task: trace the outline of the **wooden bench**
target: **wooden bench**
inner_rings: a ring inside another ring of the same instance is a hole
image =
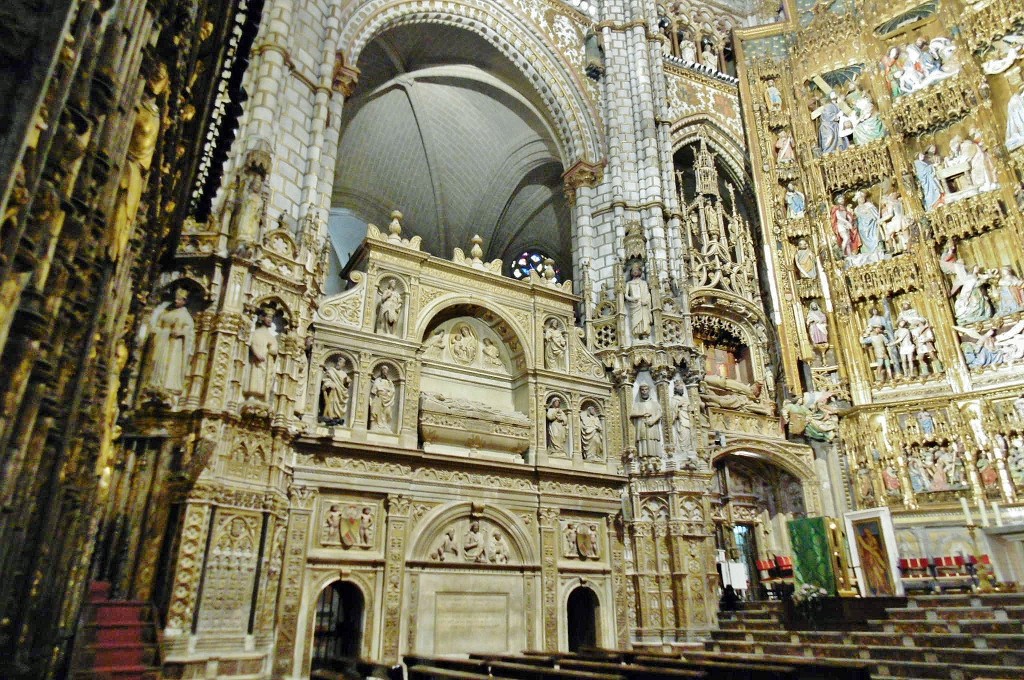
[[[408,667],[408,676],[409,680],[492,680],[490,675],[461,671],[424,665],[416,665]]]
[[[870,667],[869,662],[846,659],[836,659],[816,657],[803,659],[786,656],[776,656],[768,654],[744,654],[702,651],[684,652],[684,657],[698,661],[709,660],[742,661],[747,658],[757,662],[777,663],[795,668],[798,677],[802,680],[871,680]]]
[[[708,672],[704,670],[673,668],[658,668],[653,666],[630,664],[617,664],[608,662],[564,659],[559,662],[559,668],[568,670],[587,671],[597,673],[618,673],[628,680],[694,680],[709,677]]]

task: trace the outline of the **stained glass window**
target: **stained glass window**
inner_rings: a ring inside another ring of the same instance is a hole
[[[545,260],[550,258],[546,255],[538,251],[526,251],[512,261],[512,276],[518,280],[523,280],[529,278],[530,271],[537,271],[542,277],[545,273]],[[556,281],[561,281],[561,274],[558,266],[553,266]]]

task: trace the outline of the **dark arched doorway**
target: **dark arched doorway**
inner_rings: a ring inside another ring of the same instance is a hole
[[[311,671],[319,668],[333,669],[350,659],[357,659],[360,655],[364,613],[364,598],[359,588],[351,582],[337,581],[324,588],[317,601],[315,616],[313,650]]]
[[[591,589],[584,587],[578,587],[570,593],[567,604],[568,646],[570,652],[576,652],[582,649],[596,647],[598,640],[598,624],[599,602],[597,596]]]

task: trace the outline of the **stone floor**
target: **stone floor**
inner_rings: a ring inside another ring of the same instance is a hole
[[[760,654],[766,657],[843,658],[872,661],[872,677],[876,680],[895,678],[962,680],[1022,680],[1024,674],[1024,593],[1001,593],[997,594],[917,595],[909,597],[906,608],[886,609],[887,618],[869,621],[864,631],[789,631],[782,624],[782,602],[747,603],[731,617],[724,616],[705,649],[716,653]]]

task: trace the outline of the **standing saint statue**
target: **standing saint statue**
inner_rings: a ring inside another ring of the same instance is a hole
[[[814,346],[819,347],[827,346],[829,342],[828,337],[828,331],[827,318],[817,301],[812,301],[805,316],[809,339]]]
[[[767,86],[764,92],[764,97],[767,108],[769,112],[781,112],[783,108],[783,99],[781,91],[778,88],[774,79],[767,80]]]
[[[274,376],[274,359],[278,352],[277,331],[274,324],[274,313],[272,309],[266,308],[261,311],[256,327],[251,336],[249,346],[249,358],[250,370],[248,384],[244,393],[246,397],[261,399],[267,399]]]
[[[805,195],[796,188],[793,182],[789,182],[787,186],[784,198],[786,206],[786,217],[789,219],[797,219],[804,216],[806,208],[806,200]]]
[[[568,422],[566,414],[562,407],[560,398],[556,396],[552,398],[546,411],[548,447],[550,451],[564,454],[567,450],[567,444]]]
[[[351,380],[344,358],[337,356],[325,366],[321,387],[323,408],[321,419],[328,426],[344,424],[347,419]]]
[[[827,103],[812,113],[812,119],[818,119],[818,141],[821,154],[826,154],[847,149],[849,145],[848,138],[841,133],[841,123],[845,117],[838,103],[838,96],[834,91],[829,93],[829,99]]]
[[[861,243],[860,253],[868,254],[877,253],[882,247],[882,237],[879,226],[880,218],[880,212],[865,191],[859,190],[853,195],[856,206],[854,212],[857,224],[857,232],[860,237]]]
[[[691,431],[691,423],[689,411],[689,402],[686,385],[680,381],[675,384],[671,401],[673,416],[673,434],[677,452],[692,452],[693,446]]]
[[[161,305],[154,313],[155,323],[150,341],[151,349],[149,364],[150,369],[146,382],[148,387],[180,394],[183,389],[192,353],[194,338],[194,322],[187,308],[188,291],[184,289],[177,289],[173,303]]]
[[[391,335],[396,335],[403,305],[402,294],[397,288],[394,279],[390,279],[378,289],[378,302],[376,314],[375,332]]]
[[[551,318],[546,322],[544,329],[544,352],[545,368],[552,370],[564,370],[567,344],[567,334],[556,319]]]
[[[392,432],[393,406],[396,394],[395,384],[388,376],[387,367],[380,366],[370,384],[370,431],[377,431]]]
[[[796,160],[795,149],[795,141],[791,133],[786,128],[779,133],[778,139],[775,145],[777,165],[791,165]]]
[[[642,275],[642,268],[638,265],[634,265],[631,270],[631,280],[626,284],[625,299],[631,325],[632,336],[636,340],[650,337],[653,319],[652,314],[652,301],[649,287]]]
[[[602,458],[604,454],[603,449],[603,425],[596,406],[590,405],[580,415],[580,425],[582,452],[582,458],[591,460]]]
[[[659,427],[663,415],[661,407],[656,398],[652,398],[649,384],[640,384],[637,398],[634,402],[630,415],[635,431],[635,441],[639,457],[657,456],[660,451],[661,440]]]
[[[810,248],[809,243],[806,238],[801,238],[797,244],[797,249],[794,258],[794,265],[799,278],[806,279],[816,279],[818,275],[816,256]]]
[[[840,194],[835,197],[830,213],[832,229],[843,256],[849,257],[858,253],[862,245],[860,236],[854,224],[854,215],[846,205],[846,198]]]

